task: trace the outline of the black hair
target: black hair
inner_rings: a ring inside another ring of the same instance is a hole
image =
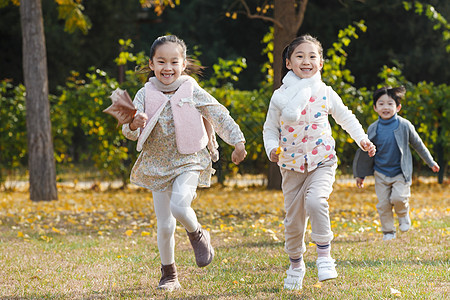
[[[382,96],[386,94],[395,101],[395,102],[397,106],[401,104],[401,100],[405,97],[406,90],[404,86],[399,86],[401,87],[393,87],[395,88],[389,87],[383,87],[376,90],[373,94],[373,104],[375,107],[378,100],[381,96]]]
[[[301,44],[309,42],[317,46],[321,60],[323,60],[323,48],[319,40],[316,38],[308,34],[304,34],[304,35],[298,37],[293,40],[290,44],[285,47],[282,53],[282,68],[281,79],[283,79],[285,75],[289,72],[289,69],[287,69],[286,64],[287,59],[290,59],[291,56],[296,47]]]
[[[187,48],[185,42],[181,39],[174,35],[164,35],[166,36],[161,36],[156,39],[152,44],[150,51],[150,60],[152,60],[158,47],[169,42],[174,43],[181,47],[182,51],[182,55],[186,62],[186,67],[182,74],[189,74],[187,75],[194,74],[201,75],[202,71],[204,67],[200,65],[199,61],[188,57],[187,52]],[[142,66],[135,71],[141,74],[148,74],[147,80],[154,75],[154,73],[147,64],[146,66]]]

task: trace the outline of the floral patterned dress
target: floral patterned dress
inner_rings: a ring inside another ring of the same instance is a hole
[[[171,186],[175,178],[181,174],[190,171],[196,171],[200,172],[198,187],[206,187],[210,186],[211,176],[214,172],[209,151],[206,147],[198,152],[191,154],[180,154],[177,149],[175,130],[171,106],[170,102],[167,102],[152,132],[144,144],[141,152],[131,171],[130,181],[139,186],[147,188],[153,191],[164,191]],[[195,106],[204,118],[210,122],[219,136],[227,143],[233,146],[240,142],[245,142],[244,136],[239,127],[229,114],[228,110],[213,97],[200,87],[194,87],[193,96]],[[145,94],[145,88],[141,88],[137,93],[133,102],[139,112],[144,112]],[[137,140],[141,130],[130,131],[129,124],[124,124],[122,130],[123,134],[130,140]],[[167,94],[165,95],[170,98],[173,95]]]

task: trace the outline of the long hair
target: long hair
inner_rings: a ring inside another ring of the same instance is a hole
[[[304,35],[298,37],[293,40],[290,44],[285,47],[282,53],[282,64],[281,81],[284,77],[289,71],[286,66],[286,62],[291,56],[296,47],[301,44],[309,42],[317,46],[321,60],[323,60],[323,48],[319,40],[312,36],[308,34],[304,34]]]

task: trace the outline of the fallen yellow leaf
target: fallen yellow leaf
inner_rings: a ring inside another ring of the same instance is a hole
[[[124,233],[128,236],[131,236],[133,234],[133,230],[128,230]]]

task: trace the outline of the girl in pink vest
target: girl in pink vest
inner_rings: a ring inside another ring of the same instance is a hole
[[[263,136],[266,152],[270,160],[278,163],[282,176],[282,185],[286,214],[284,222],[285,228],[285,250],[291,262],[284,283],[284,288],[290,290],[301,290],[306,269],[302,254],[306,251],[304,239],[308,218],[311,220],[311,238],[317,246],[318,258],[316,262],[319,281],[336,278],[335,260],[330,255],[331,243],[333,236],[330,224],[328,200],[332,190],[337,163],[335,145],[327,115],[332,115],[336,122],[345,129],[362,149],[369,152],[372,157],[375,153],[375,147],[368,139],[360,123],[335,92],[321,81],[321,70],[323,66],[323,50],[319,41],[309,35],[304,35],[293,40],[283,51],[283,73],[282,86],[275,91],[271,99],[264,127]]]
[[[151,72],[148,82],[136,94],[133,102],[137,110],[136,117],[128,124],[123,125],[123,134],[129,139],[138,141],[137,148],[141,152],[131,172],[130,178],[132,183],[152,190],[157,226],[157,241],[160,254],[162,275],[158,288],[171,291],[180,288],[174,257],[174,235],[177,220],[185,227],[194,252],[198,267],[204,267],[211,263],[215,252],[211,245],[209,232],[201,227],[194,211],[191,207],[191,203],[195,197],[197,186],[209,186],[213,172],[211,158],[217,160],[218,156],[215,132],[227,143],[235,147],[231,160],[238,165],[246,156],[244,136],[239,127],[230,116],[228,110],[198,85],[194,79],[186,74],[193,70],[194,66],[190,64],[186,56],[186,44],[174,35],[158,37],[151,46],[149,65]]]

